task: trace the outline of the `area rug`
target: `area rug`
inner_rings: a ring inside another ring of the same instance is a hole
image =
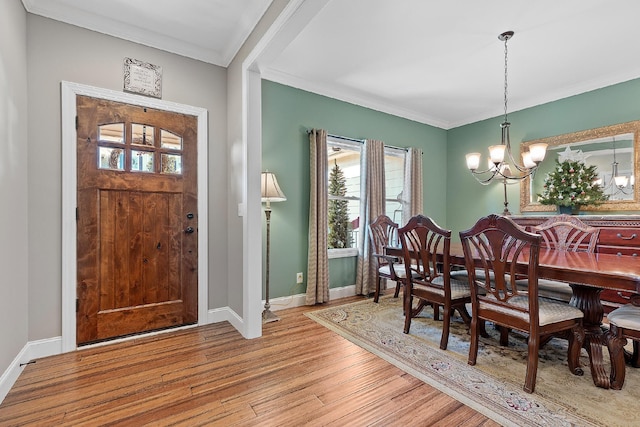
[[[597,388],[593,383],[588,366],[588,358],[585,350],[580,360],[585,372],[584,376],[574,376],[569,371],[566,360],[566,341],[554,338],[541,350],[535,392],[530,394],[523,391],[526,363],[526,337],[516,333],[510,334],[508,347],[500,347],[498,339],[498,332],[488,324],[487,330],[492,337],[481,339],[476,366],[467,365],[470,336],[460,317],[453,318],[447,351],[439,349],[442,321],[433,321],[433,311],[427,307],[412,323],[409,335],[402,333],[404,321],[400,299],[386,296],[377,304],[370,300],[309,312],[308,317],[418,378],[503,425],[524,426],[640,426],[640,370],[628,367],[624,388],[619,391]]]

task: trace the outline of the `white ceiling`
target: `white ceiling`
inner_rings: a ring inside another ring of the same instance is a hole
[[[290,32],[294,35],[280,54],[259,65],[264,78],[446,129],[503,114],[504,44],[496,37],[508,29],[516,32],[508,44],[509,112],[640,77],[640,58],[637,47],[640,40],[640,2],[636,0],[357,0],[305,0],[320,5],[302,29]],[[226,67],[272,0],[22,0],[29,12]]]
[[[92,30],[224,67],[228,66],[231,61],[270,4],[272,0],[22,0],[26,10],[32,13]]]

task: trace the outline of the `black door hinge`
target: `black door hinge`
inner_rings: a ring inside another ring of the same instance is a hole
[[[79,211],[77,207],[75,209],[76,219],[78,222],[79,218]]]
[[[78,130],[79,124],[78,116],[76,116],[75,119],[75,129]]]
[[[79,298],[76,298],[76,313],[80,312],[79,311]]]

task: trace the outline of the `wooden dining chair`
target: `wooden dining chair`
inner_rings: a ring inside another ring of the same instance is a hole
[[[532,232],[542,235],[542,240],[541,247],[555,250],[571,252],[594,252],[596,247],[597,240],[599,233],[599,228],[588,226],[577,217],[572,215],[562,214],[553,216],[538,226],[533,227]]]
[[[596,227],[589,226],[573,215],[562,214],[553,216],[541,224],[532,228],[532,232],[542,236],[541,249],[549,249],[564,252],[595,252],[600,229]],[[572,284],[566,282],[548,279],[538,279],[538,292],[539,296],[569,303],[573,294]],[[568,339],[567,332],[552,334],[541,338],[541,348],[554,337]],[[522,289],[526,289],[527,283],[526,279],[515,282]],[[506,337],[501,342],[505,344]]]
[[[400,260],[386,255],[385,250],[385,246],[398,246],[398,224],[394,222],[386,215],[379,215],[373,222],[368,225],[368,233],[372,250],[372,259],[374,259],[376,264],[376,287],[374,297],[374,302],[378,303],[381,290],[381,284],[382,280],[387,280],[394,281],[396,285],[394,296],[397,299],[401,287],[404,281],[406,271]]]
[[[428,305],[433,307],[435,320],[439,320],[439,307],[443,306],[443,326],[440,343],[440,349],[447,349],[451,318],[455,310],[458,310],[464,321],[469,324],[471,319],[464,305],[470,302],[471,295],[468,282],[451,278],[450,273],[450,249],[451,231],[441,228],[430,218],[420,215],[411,218],[406,225],[398,230],[406,272],[405,277],[410,278],[406,280],[404,292],[404,312],[405,316],[404,333],[409,333],[412,318],[416,316]],[[418,299],[417,307],[413,307],[414,298]]]
[[[500,326],[515,329],[528,334],[528,344],[527,367],[523,390],[530,393],[534,392],[537,373],[540,337],[565,330],[571,331],[567,357],[570,371],[578,376],[584,374],[579,365],[579,356],[584,338],[584,330],[582,324],[583,315],[582,311],[563,302],[538,297],[538,280],[539,254],[542,235],[526,232],[506,216],[490,215],[479,219],[471,229],[459,232],[462,244],[471,290],[471,340],[468,363],[472,366],[476,364],[479,343],[479,333],[481,324],[488,321]],[[523,275],[527,276],[527,290],[519,290],[515,283],[515,278]],[[488,281],[475,276],[476,269],[484,270],[484,277],[490,277],[493,272],[493,280]]]
[[[532,232],[542,235],[541,248],[555,250],[565,252],[594,252],[599,234],[599,228],[588,226],[575,216],[563,214],[553,216],[541,224],[532,228]],[[569,302],[572,296],[573,292],[569,283],[554,280],[544,279],[540,279],[538,284],[539,296]],[[520,287],[526,287],[526,280],[516,282]]]
[[[636,368],[640,367],[640,295],[635,295],[630,298],[631,302],[610,312],[607,316],[609,324],[609,330],[606,335],[606,342],[610,357],[611,365],[610,384],[610,388],[618,390],[622,389],[625,379],[626,371],[625,364],[627,363]],[[627,339],[633,340],[633,354],[628,354],[624,348],[627,343]]]

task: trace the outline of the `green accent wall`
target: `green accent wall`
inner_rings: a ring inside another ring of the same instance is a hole
[[[486,160],[487,147],[499,142],[502,116],[447,130],[441,129],[272,82],[262,80],[262,156],[263,168],[275,172],[281,187],[287,197],[286,202],[272,204],[270,280],[270,298],[304,293],[306,289],[309,187],[309,147],[307,130],[313,128],[325,129],[331,134],[361,139],[379,139],[392,146],[405,147],[414,146],[422,148],[424,155],[424,213],[443,226],[453,230],[454,239],[458,239],[458,231],[471,227],[479,217],[492,213],[501,213],[503,209],[503,188],[501,184],[479,185],[466,168],[465,154],[474,151],[481,152]],[[520,142],[640,119],[640,78],[626,82],[519,111],[509,113],[512,146],[517,150]],[[330,284],[332,288],[355,284],[356,258],[330,259]],[[511,185],[507,187],[510,212],[519,214],[519,185]],[[296,272],[305,273],[305,285],[295,285]]]
[[[272,204],[270,268],[270,299],[304,293],[306,288],[308,241],[309,184],[310,180],[308,129],[326,129],[330,134],[361,139],[377,139],[396,147],[418,147],[424,151],[423,165],[425,185],[424,195],[425,212],[440,224],[446,224],[446,194],[444,186],[427,183],[442,183],[442,178],[446,173],[447,143],[445,130],[322,96],[269,81],[262,80],[262,169],[274,172],[288,201]],[[353,285],[355,281],[356,258],[329,259],[330,286],[334,288]],[[297,272],[304,272],[305,285],[295,284]]]
[[[511,143],[518,153],[521,142],[636,120],[640,119],[640,79],[633,80],[515,112],[509,114]],[[479,217],[492,213],[503,213],[503,187],[501,183],[495,183],[485,186],[478,184],[466,167],[465,154],[469,152],[481,152],[485,163],[488,152],[487,146],[500,143],[500,127],[503,117],[498,117],[452,129],[447,132],[447,227],[453,230],[455,238],[458,231],[470,228]],[[508,185],[507,189],[509,209],[512,214],[519,214],[520,185]],[[604,214],[611,214],[616,212],[597,212]]]

